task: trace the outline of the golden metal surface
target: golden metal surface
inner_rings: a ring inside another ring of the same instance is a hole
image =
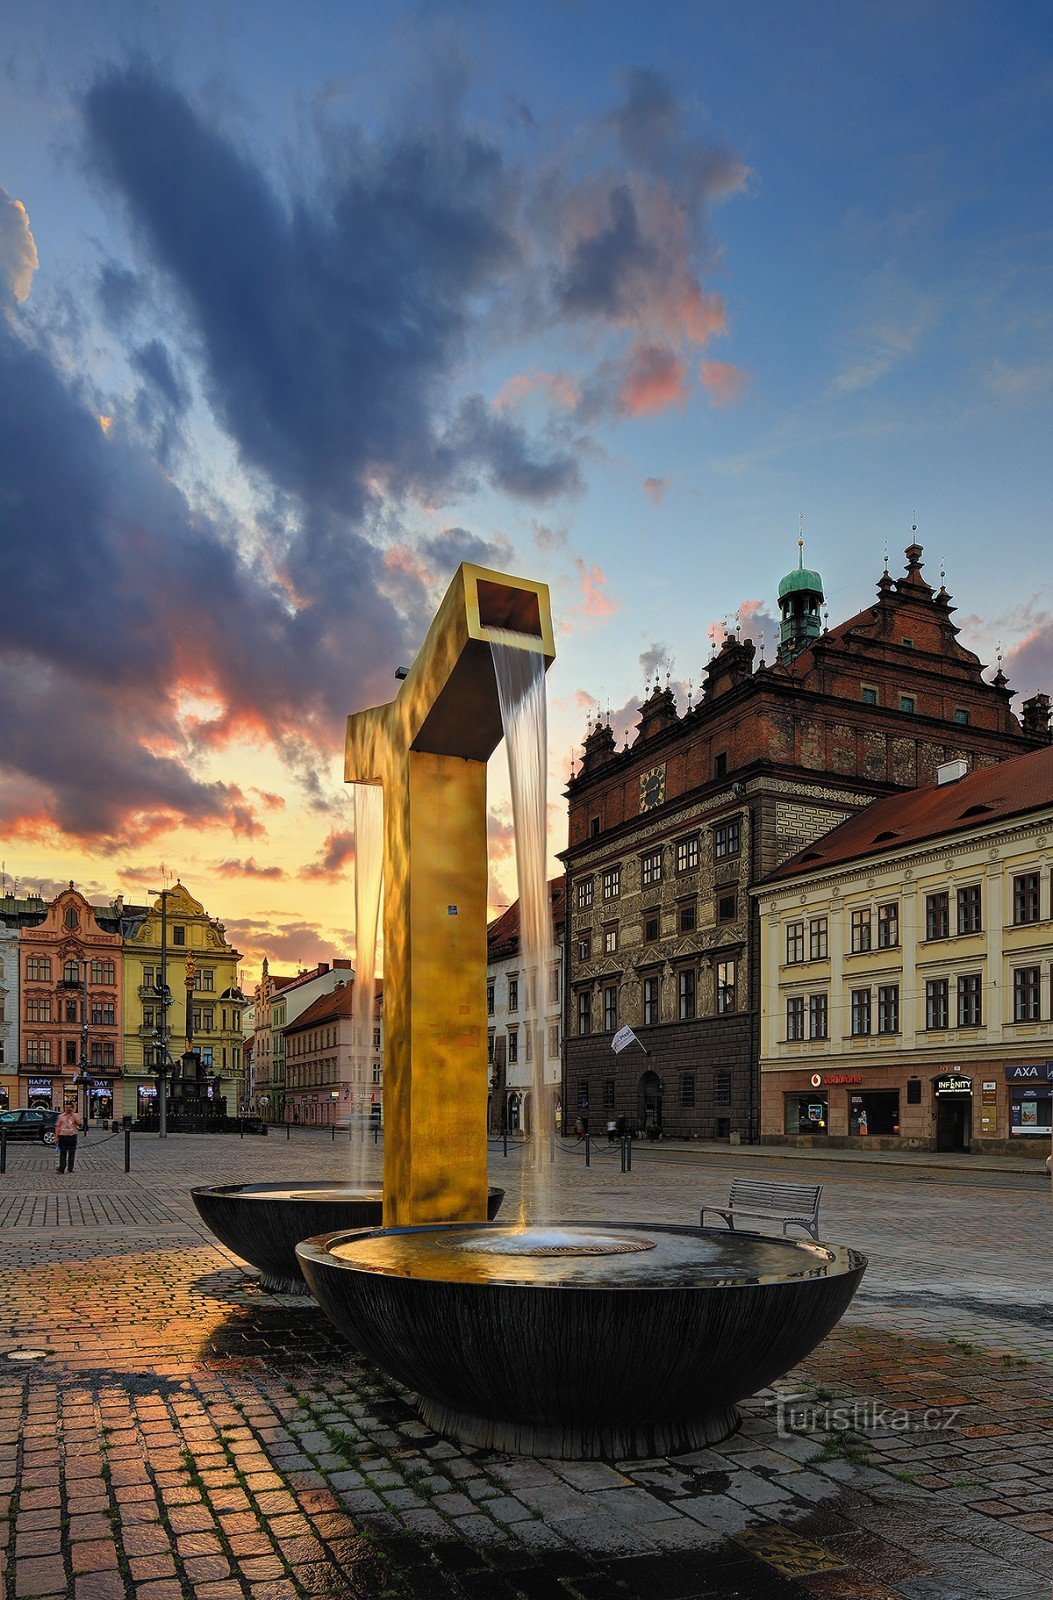
[[[488,628],[522,629],[522,648],[541,652],[548,666],[555,656],[548,586],[463,563],[450,585],[412,667],[393,702],[348,717],[345,751],[345,782],[381,783],[384,793],[384,968],[385,1080],[384,1224],[390,1227],[438,1221],[485,1221],[487,1212],[486,1127],[487,1075],[485,991],[486,937],[486,762],[503,736]]]

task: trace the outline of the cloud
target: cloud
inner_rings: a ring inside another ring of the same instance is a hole
[[[500,411],[509,409],[538,394],[542,395],[550,405],[573,409],[580,403],[581,393],[579,382],[566,373],[552,373],[536,369],[515,374],[504,382],[494,399],[494,408]]]
[[[306,878],[338,879],[349,875],[354,860],[355,834],[352,830],[335,830],[327,836],[317,859],[312,863],[302,868],[299,875]]]
[[[607,593],[607,577],[597,563],[587,563],[582,557],[575,557],[574,566],[581,582],[581,598],[566,609],[563,618],[563,626],[566,632],[582,623],[607,621],[618,609],[618,602]]]
[[[1053,693],[1053,616],[1048,612],[1033,612],[1027,620],[1031,623],[1026,633],[1005,652],[1003,667],[1014,689],[1025,697],[1041,692]]]
[[[643,489],[656,507],[661,504],[668,486],[668,480],[660,477],[650,476],[643,480]]]
[[[531,519],[531,527],[537,548],[542,552],[546,552],[565,547],[568,541],[568,531],[566,527],[554,527],[540,522],[536,519]]]
[[[738,403],[741,399],[748,381],[748,375],[740,368],[731,363],[715,361],[703,361],[700,365],[700,379],[709,396],[711,405],[718,407]]]
[[[719,649],[726,639],[736,632],[739,638],[750,639],[759,647],[766,647],[769,657],[773,651],[779,636],[780,621],[765,610],[766,601],[758,600],[745,600],[739,604],[734,613],[709,623],[706,632],[709,639]]]
[[[934,297],[922,294],[892,274],[877,275],[864,289],[869,306],[852,341],[857,347],[855,354],[828,385],[827,395],[843,396],[857,393],[873,386],[911,358],[937,319],[939,308]]]
[[[259,865],[252,856],[244,859],[230,859],[214,863],[212,869],[218,876],[226,878],[247,877],[255,878],[282,879],[287,875],[278,864]]]
[[[267,956],[270,961],[290,964],[295,967],[308,969],[320,962],[346,957],[346,950],[335,943],[318,925],[299,919],[271,922],[258,918],[235,918],[224,921],[226,935],[252,962]]]
[[[23,303],[28,297],[33,277],[39,266],[39,257],[25,206],[0,187],[0,280],[15,303]]]
[[[1042,399],[1053,386],[1053,362],[1043,361],[1014,366],[997,359],[984,377],[985,386],[996,399],[1007,405],[1027,405]]]
[[[644,675],[645,681],[649,681],[660,668],[667,665],[670,660],[668,649],[664,643],[654,642],[638,656],[639,663]]]
[[[629,417],[655,414],[674,406],[682,409],[687,399],[686,374],[684,364],[668,346],[636,345],[629,353],[618,393],[619,408]]]

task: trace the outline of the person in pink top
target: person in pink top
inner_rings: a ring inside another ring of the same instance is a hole
[[[68,1172],[72,1174],[74,1170],[78,1132],[81,1124],[76,1113],[64,1108],[58,1115],[55,1125],[55,1133],[59,1151],[59,1160],[58,1173],[62,1175]]]

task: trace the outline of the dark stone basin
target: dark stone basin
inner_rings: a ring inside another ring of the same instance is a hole
[[[422,1417],[435,1430],[474,1446],[552,1457],[640,1458],[696,1449],[728,1436],[740,1422],[735,1402],[775,1381],[820,1342],[845,1312],[866,1267],[865,1256],[841,1246],[698,1228],[597,1222],[559,1223],[543,1228],[480,1224],[344,1231],[301,1242],[296,1251],[306,1280],[325,1311],[352,1343],[418,1397]]]
[[[329,1230],[378,1227],[382,1220],[382,1191],[379,1186],[363,1187],[318,1180],[301,1183],[238,1184],[195,1188],[191,1192],[197,1211],[212,1233],[229,1249],[261,1270],[263,1286],[271,1291],[304,1295],[309,1292],[295,1254],[298,1242]],[[488,1217],[495,1218],[505,1194],[501,1188],[488,1190]]]

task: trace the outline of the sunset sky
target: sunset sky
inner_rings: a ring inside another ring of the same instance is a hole
[[[915,511],[931,580],[944,560],[963,640],[993,666],[998,640],[1015,690],[1053,689],[1051,47],[1048,5],[941,3],[424,3],[44,1],[6,13],[0,61],[0,857],[20,892],[73,879],[93,899],[160,888],[162,863],[225,921],[251,983],[264,950],[279,969],[353,952],[349,805],[340,778],[345,713],[389,698],[458,562],[466,558],[551,583],[559,656],[550,674],[552,848],[564,843],[563,781],[590,708],[609,706],[621,738],[649,673],[697,684],[714,636],[734,615],[772,640],[777,580],[795,560],[799,517],[836,621],[870,601],[886,542],[897,574]],[[493,902],[515,895],[502,752],[492,768]]]

